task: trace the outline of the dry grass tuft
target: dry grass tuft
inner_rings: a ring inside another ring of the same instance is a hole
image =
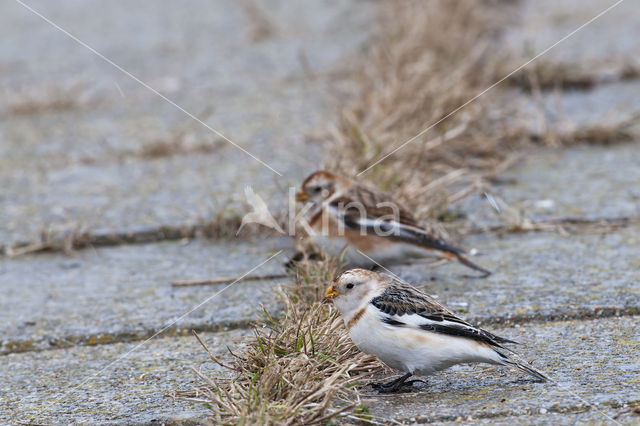
[[[149,144],[143,146],[137,154],[138,157],[143,158],[155,159],[187,154],[203,153],[203,154],[215,152],[219,148],[219,144],[215,143],[189,143],[185,141],[189,140],[182,137],[185,135],[179,135],[179,137],[170,139],[158,139]]]
[[[602,84],[628,79],[636,79],[640,74],[640,65],[632,61],[619,60],[619,63],[597,62],[559,62],[555,60],[546,60],[542,58],[535,62],[528,68],[527,73],[517,73],[509,79],[511,85],[528,90],[540,89],[545,90],[561,89],[566,90],[588,90]],[[517,64],[512,64],[511,69],[515,68]],[[519,61],[524,63],[524,58]]]
[[[134,153],[133,156],[140,158],[151,159],[164,158],[179,155],[197,154],[200,153],[205,154],[214,152],[220,149],[226,143],[209,132],[205,132],[196,121],[188,119],[172,127],[165,133],[151,140]],[[214,112],[212,108],[206,108],[197,115],[203,120],[208,119]]]
[[[81,108],[91,102],[93,94],[86,90],[86,85],[82,82],[73,82],[61,86],[53,85],[45,85],[33,87],[23,87],[13,91],[7,91],[3,92],[4,102],[7,106],[6,109],[9,114],[16,116],[21,116],[62,111]]]
[[[422,2],[396,0],[380,5],[384,14],[397,16],[392,20],[382,20],[382,37],[371,47],[368,60],[357,78],[360,93],[343,112],[340,123],[330,136],[332,142],[329,168],[348,175],[355,175],[372,165],[383,156],[419,134],[415,139],[359,177],[392,192],[405,204],[412,207],[418,219],[447,221],[455,218],[450,205],[472,194],[488,190],[491,179],[513,164],[518,154],[533,146],[560,146],[578,143],[611,143],[627,139],[629,135],[626,123],[598,126],[565,132],[548,125],[545,133],[531,134],[531,113],[523,117],[522,102],[527,93],[518,93],[506,83],[484,94],[451,116],[446,116],[481,93],[513,69],[512,60],[501,49],[500,37],[512,5],[503,2],[496,5],[492,2],[431,0]],[[564,81],[570,78],[561,66],[551,70],[543,65],[531,71],[527,70],[518,77],[539,94],[542,84],[551,84],[557,73],[564,72]]]
[[[140,150],[134,154],[137,158],[153,159],[170,157],[178,155],[197,154],[197,153],[206,154],[216,152],[224,143],[222,140],[216,139],[209,135],[201,135],[199,131],[196,131],[188,127],[194,123],[188,123],[188,125],[179,126],[172,130],[162,137],[156,139],[142,146]]]
[[[342,120],[332,136],[334,141],[332,158],[336,159],[330,168],[353,175],[372,165],[382,155],[391,151],[466,102],[491,85],[506,59],[496,46],[508,7],[490,7],[490,2],[477,3],[472,1],[452,2],[435,0],[424,2],[393,1],[382,6],[383,12],[396,14],[396,20],[383,20],[383,39],[377,40],[370,53],[370,61],[357,79],[362,88],[361,95],[342,113]],[[481,177],[507,160],[515,142],[509,135],[495,136],[504,133],[507,115],[511,112],[506,105],[497,105],[495,92],[489,92],[432,128],[367,172],[363,177],[384,189],[393,190],[407,204],[421,207],[415,211],[420,218],[436,218],[446,213],[449,204],[481,189],[484,184]]]
[[[336,260],[320,263],[306,263],[300,270],[294,285],[282,291],[284,312],[276,318],[265,310],[262,326],[255,328],[253,338],[244,345],[228,364],[221,362],[211,355],[212,360],[231,372],[234,377],[227,379],[206,377],[199,374],[204,383],[197,389],[177,394],[182,398],[212,404],[215,422],[221,424],[327,424],[332,418],[345,417],[360,421],[371,421],[365,406],[361,405],[355,385],[360,380],[382,370],[383,366],[372,357],[360,353],[347,336],[342,320],[332,306],[321,302],[322,295],[329,281],[333,279],[338,267]]]
[[[579,144],[609,145],[615,143],[632,140],[634,136],[633,128],[640,122],[639,117],[635,116],[615,123],[600,123],[580,128],[566,134],[560,134],[560,144],[564,145]]]
[[[242,0],[238,3],[244,11],[248,21],[248,36],[250,40],[255,43],[264,41],[273,37],[278,33],[276,27],[267,14],[256,2],[255,0]]]

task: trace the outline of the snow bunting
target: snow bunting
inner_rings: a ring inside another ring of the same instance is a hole
[[[539,380],[546,381],[546,377],[521,361],[514,359],[515,354],[501,345],[515,342],[495,335],[472,325],[457,316],[432,298],[413,287],[392,277],[361,269],[351,269],[339,275],[325,292],[325,297],[331,299],[341,314],[352,340],[361,351],[376,356],[390,367],[407,373],[391,383],[373,385],[381,392],[394,392],[404,385],[406,380],[414,374],[428,375],[460,363],[488,363],[518,368]]]
[[[317,171],[306,178],[296,196],[297,202],[305,202],[306,215],[309,219],[307,228],[313,241],[330,254],[335,255],[346,247],[345,258],[350,266],[368,267],[377,264],[399,263],[409,258],[418,258],[428,256],[444,257],[461,263],[488,276],[491,272],[471,262],[464,256],[465,252],[432,235],[418,224],[414,217],[388,194],[340,176],[324,171]]]

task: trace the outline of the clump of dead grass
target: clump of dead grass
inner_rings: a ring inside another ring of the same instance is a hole
[[[275,25],[264,10],[253,0],[243,0],[238,3],[243,9],[248,20],[248,37],[253,42],[261,42],[271,38],[277,34],[277,30]]]
[[[606,61],[563,62],[556,59],[550,60],[541,58],[529,66],[526,73],[516,73],[508,79],[510,84],[530,91],[538,89],[547,90],[561,89],[566,90],[588,90],[602,84],[628,79],[636,79],[640,74],[640,64],[630,60],[620,59],[616,62]],[[510,66],[515,69],[516,65],[514,61]],[[521,63],[525,59],[519,59]]]
[[[632,140],[635,135],[633,129],[640,121],[640,116],[636,115],[632,117],[612,123],[599,123],[576,129],[566,134],[559,134],[561,145],[579,144],[608,145],[619,142]]]
[[[137,157],[153,159],[169,157],[177,155],[204,153],[205,154],[215,152],[218,148],[217,144],[213,143],[189,143],[187,138],[182,137],[185,135],[177,135],[177,138],[163,139],[157,139],[150,143],[143,146],[137,154]]]
[[[182,398],[211,404],[215,422],[219,424],[326,424],[332,419],[341,416],[360,421],[370,420],[367,410],[360,402],[355,383],[382,369],[382,365],[372,357],[360,353],[347,336],[342,320],[332,305],[321,302],[324,289],[338,270],[337,260],[320,262],[305,262],[298,271],[295,284],[283,289],[281,294],[284,307],[283,314],[275,316],[264,310],[262,323],[254,329],[254,337],[233,354],[231,363],[221,362],[209,352],[213,361],[232,373],[232,378],[210,378],[198,373],[204,383],[196,389],[178,394]]]
[[[203,130],[198,125],[198,123],[192,120],[187,120],[172,128],[166,133],[143,145],[134,155],[140,158],[153,159],[170,157],[178,155],[195,154],[199,153],[206,154],[216,152],[224,142],[208,133],[203,134]],[[205,119],[213,113],[212,109],[207,109],[199,115]]]
[[[395,14],[395,19],[381,19],[382,34],[372,47],[357,79],[358,93],[344,109],[340,121],[329,137],[331,141],[328,169],[353,176],[376,164],[359,177],[392,192],[415,212],[418,219],[431,222],[435,232],[445,229],[436,221],[452,219],[451,204],[472,194],[489,191],[491,179],[513,164],[519,153],[536,146],[562,146],[577,143],[610,143],[628,139],[628,126],[624,123],[565,131],[549,127],[545,132],[532,134],[529,117],[523,117],[519,105],[524,97],[504,84],[482,93],[512,69],[512,58],[501,49],[501,32],[509,18],[512,4],[470,1],[451,2],[444,0],[412,1],[395,0],[381,5],[383,15]],[[520,73],[533,92],[542,90],[541,84],[551,84],[555,74],[568,70],[541,66],[536,69]],[[392,152],[390,156],[377,164],[378,159]],[[412,140],[397,151],[393,150]]]
[[[478,190],[483,186],[482,175],[507,160],[514,141],[494,137],[505,127],[506,110],[496,105],[494,92],[488,92],[456,114],[444,119],[448,114],[491,85],[498,70],[502,68],[505,58],[497,47],[498,36],[506,18],[505,7],[491,7],[490,2],[449,2],[440,0],[422,2],[391,1],[382,6],[384,14],[392,11],[397,17],[393,20],[383,20],[383,35],[371,49],[369,60],[358,77],[361,95],[343,111],[340,123],[332,134],[334,161],[328,168],[354,175],[374,164],[376,160],[433,124],[442,121],[361,176],[384,189],[393,190],[404,203],[421,207],[415,211],[420,218],[436,218],[446,210],[448,204]]]
[[[57,112],[80,108],[86,105],[92,101],[93,94],[88,91],[84,82],[75,81],[62,86],[52,85],[44,85],[32,87],[22,87],[12,91],[7,90],[3,93],[4,101],[7,106],[7,112],[15,116],[22,116],[53,112]]]

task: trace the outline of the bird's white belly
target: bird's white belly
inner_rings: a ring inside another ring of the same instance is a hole
[[[499,357],[492,349],[469,339],[444,335],[408,327],[397,327],[384,324],[371,309],[367,309],[364,315],[350,330],[350,336],[359,349],[366,353],[375,355],[388,366],[396,369],[417,374],[427,375],[450,367],[456,364],[478,362],[498,363]]]

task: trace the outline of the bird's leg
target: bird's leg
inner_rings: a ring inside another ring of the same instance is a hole
[[[371,386],[376,390],[381,393],[388,393],[397,392],[401,387],[405,385],[409,385],[415,382],[421,380],[416,380],[405,383],[408,378],[412,376],[412,373],[409,372],[404,375],[390,382],[386,383],[375,383]]]
[[[291,259],[284,264],[285,268],[290,269],[294,268],[297,264],[305,260],[314,261],[321,260],[322,258],[320,254],[316,253],[311,253],[306,256],[303,252],[299,251],[294,254],[294,255]]]
[[[285,268],[290,269],[295,267],[297,263],[301,262],[304,258],[304,253],[300,251],[298,251],[285,263],[284,264]]]

